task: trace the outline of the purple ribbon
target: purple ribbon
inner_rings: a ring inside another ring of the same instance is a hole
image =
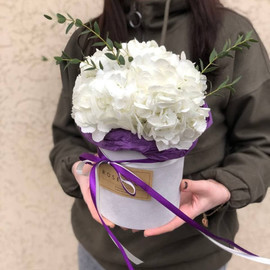
[[[94,204],[98,214],[104,227],[121,252],[127,265],[129,270],[133,270],[133,267],[123,247],[103,220],[101,216],[98,211],[96,201],[96,172],[97,168],[101,163],[105,163],[109,164],[114,168],[118,175],[118,176],[122,176],[135,184],[139,186],[145,191],[152,197],[180,218],[193,227],[204,234],[215,240],[222,241],[239,250],[249,255],[259,257],[236,244],[232,241],[215,235],[193,220],[176,207],[157,192],[145,183],[139,178],[127,169],[118,163],[128,162],[145,163],[154,163],[158,161],[148,159],[121,161],[111,161],[104,156],[100,151],[98,156],[91,154],[85,153],[80,156],[80,160],[87,161],[86,163],[93,165],[90,175],[89,180],[90,187],[90,191],[92,198]]]

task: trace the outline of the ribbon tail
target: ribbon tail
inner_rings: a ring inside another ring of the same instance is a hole
[[[127,256],[129,260],[133,262],[134,264],[138,265],[143,263],[144,262],[135,256],[130,252],[120,243]],[[114,242],[116,246],[118,246],[116,242],[115,242],[113,238],[111,238],[113,242]]]
[[[220,243],[208,236],[203,233],[202,233],[205,237],[216,245],[223,249],[224,250],[235,255],[245,258],[252,261],[258,262],[264,264],[270,265],[270,259],[262,257],[252,255],[248,254],[245,253],[239,250],[236,250],[228,247]]]
[[[99,166],[102,162],[94,165],[90,173],[89,180],[90,191],[93,203],[96,209],[100,219],[104,227],[112,240],[119,249],[120,250],[129,270],[134,270],[133,266],[131,265],[130,261],[137,265],[143,263],[143,261],[142,261],[129,252],[118,240],[107,225],[105,223],[102,217],[99,212],[97,205],[96,191],[96,187],[98,183],[95,181],[99,178],[97,178],[97,170]]]

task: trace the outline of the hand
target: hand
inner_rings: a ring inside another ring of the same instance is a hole
[[[180,207],[179,209],[192,219],[205,212],[217,206],[226,202],[230,199],[230,192],[225,186],[218,182],[212,179],[204,180],[199,180],[195,181],[187,179],[183,179],[180,186],[181,195],[180,200]],[[144,236],[150,236],[159,235],[168,232],[172,231],[179,227],[185,223],[182,219],[176,216],[173,220],[166,224],[158,228],[148,229],[144,231]]]
[[[85,203],[86,203],[91,214],[94,219],[101,224],[102,224],[96,209],[92,200],[92,199],[89,186],[89,176],[81,175],[76,172],[76,169],[80,161],[73,163],[72,170],[72,172],[74,176],[80,187]],[[89,174],[92,168],[92,166],[88,164],[85,164],[83,168],[83,174]],[[102,218],[106,225],[112,228],[116,225],[104,217],[102,217]]]

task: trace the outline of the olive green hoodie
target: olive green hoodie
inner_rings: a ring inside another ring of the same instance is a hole
[[[232,80],[241,75],[242,78],[236,87],[236,92],[223,91],[220,96],[210,96],[206,100],[212,112],[214,124],[200,137],[197,146],[185,157],[184,177],[192,179],[215,179],[227,187],[231,193],[231,198],[228,204],[209,218],[209,230],[218,235],[229,239],[233,239],[238,229],[236,210],[251,203],[261,201],[265,196],[270,180],[270,112],[270,68],[268,56],[261,42],[253,45],[250,49],[235,53],[234,58],[223,59],[219,63],[222,69],[212,80],[214,90],[228,75]],[[79,241],[106,269],[113,270],[127,269],[120,252],[108,236],[104,228],[92,219],[87,207],[82,198],[80,189],[71,172],[71,166],[77,160],[82,152],[95,152],[95,147],[82,138],[71,117],[72,97],[72,91],[78,72],[78,66],[71,66],[65,70],[61,66],[61,71],[63,86],[53,126],[54,147],[50,155],[51,162],[60,184],[66,193],[76,198],[72,210],[72,223],[75,234]],[[136,256],[145,262],[134,269],[201,270],[216,270],[227,262],[232,256],[213,244],[193,228],[186,224],[172,232],[157,236],[145,238],[143,232],[133,233],[129,231],[124,231],[118,227],[114,228],[113,232],[121,243]],[[187,43],[190,38],[189,25],[190,11],[186,1],[172,0],[171,4],[165,44],[167,49],[179,54],[184,50],[189,58],[190,50]],[[139,40],[160,40],[165,4],[166,0],[144,0],[138,5],[138,9],[142,15],[142,25],[135,30],[130,29],[130,38],[135,37]],[[227,39],[235,41],[239,33],[246,33],[253,29],[251,23],[245,18],[229,10],[225,10],[222,26],[219,31],[215,46],[216,50],[221,50]],[[80,49],[76,41],[80,31],[76,31],[71,38],[65,50],[67,54],[73,57],[82,58]],[[200,216],[195,219],[200,223],[202,217]],[[254,38],[260,40],[254,30]]]

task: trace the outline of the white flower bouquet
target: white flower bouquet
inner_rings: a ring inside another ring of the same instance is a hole
[[[145,158],[138,149],[142,141],[154,143],[157,149],[156,153],[157,157],[159,152],[171,149],[178,149],[176,158],[166,161],[150,164],[140,164],[128,163],[129,168],[153,171],[152,187],[178,207],[180,200],[179,187],[183,172],[183,150],[189,150],[198,137],[204,132],[208,125],[209,109],[205,106],[206,77],[199,72],[191,61],[187,60],[183,52],[181,58],[177,55],[167,51],[164,46],[159,46],[155,41],[141,42],[133,39],[127,43],[122,43],[119,52],[124,60],[122,65],[106,56],[111,51],[106,47],[102,50],[98,50],[91,56],[87,56],[80,66],[81,71],[76,80],[73,92],[73,102],[72,115],[76,123],[84,134],[91,134],[91,140],[94,144],[98,145],[106,140],[106,135],[115,136],[108,147],[100,148],[110,160],[128,160],[127,155],[132,152],[123,152],[123,150],[137,150],[131,155],[132,159]],[[99,211],[110,220],[119,225],[135,229],[143,229],[163,225],[175,216],[154,200],[152,202],[141,200],[134,201],[131,196],[123,198],[123,194],[116,194],[107,188],[100,187],[98,199]],[[119,138],[115,131],[120,133],[121,140],[126,137],[127,132],[133,134],[138,138],[131,147],[129,142],[124,142],[124,148],[118,146]]]
[[[180,200],[179,187],[183,172],[183,158],[195,145],[198,138],[212,123],[210,111],[205,102],[206,96],[217,92],[224,88],[232,90],[239,78],[232,82],[228,78],[216,89],[207,93],[207,80],[205,73],[213,71],[217,68],[215,63],[217,59],[228,56],[231,50],[240,50],[244,47],[249,47],[249,42],[255,42],[251,37],[251,33],[240,37],[233,46],[229,40],[219,54],[214,49],[209,58],[209,63],[205,68],[201,60],[200,69],[187,59],[184,52],[179,56],[166,50],[164,46],[159,46],[155,41],[141,42],[134,40],[121,44],[101,37],[98,23],[89,26],[76,19],[57,14],[57,19],[60,24],[70,20],[66,33],[74,26],[86,28],[81,34],[91,34],[100,41],[92,46],[103,46],[103,50],[98,50],[91,56],[87,56],[84,60],[74,59],[63,53],[61,57],[55,57],[57,63],[80,64],[80,73],[77,77],[73,91],[73,101],[72,116],[85,137],[99,148],[101,156],[105,156],[108,164],[96,171],[97,187],[97,205],[99,213],[118,225],[134,229],[145,229],[160,226],[170,221],[175,215],[158,203],[129,181],[116,174],[110,165],[110,161],[118,161],[137,175],[156,191],[178,208]],[[148,160],[145,162],[135,162],[139,160]],[[48,19],[52,19],[49,15],[44,15]]]
[[[81,129],[83,133],[91,133],[94,141],[99,143],[113,129],[121,128],[149,141],[154,140],[159,151],[175,148],[182,150],[190,148],[195,140],[204,132],[207,126],[206,120],[209,115],[209,108],[204,107],[205,92],[207,88],[206,77],[199,72],[191,61],[187,60],[183,52],[181,58],[177,55],[167,51],[164,46],[159,46],[155,41],[141,42],[132,40],[127,43],[123,43],[120,52],[125,60],[125,64],[121,65],[105,56],[109,51],[106,46],[102,51],[98,50],[93,56],[88,56],[80,65],[81,73],[77,78],[73,92],[73,108],[72,115],[76,123]],[[102,68],[91,69],[93,63],[102,63]],[[128,57],[132,57],[132,62],[128,61]]]

